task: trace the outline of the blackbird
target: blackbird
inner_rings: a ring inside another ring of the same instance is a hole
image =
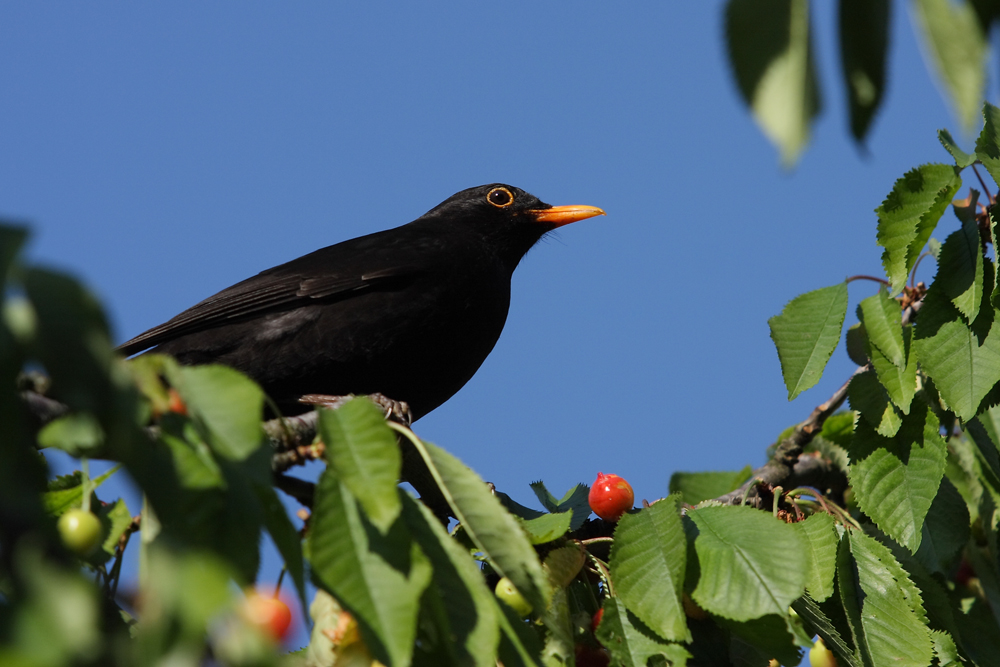
[[[325,395],[376,394],[407,404],[413,420],[426,414],[451,397],[472,377],[497,342],[508,314],[512,273],[528,250],[546,233],[562,225],[605,213],[591,206],[552,206],[518,188],[500,183],[462,190],[409,224],[335,244],[263,272],[218,293],[119,347],[128,356],[148,349],[173,356],[182,364],[223,363],[255,379],[286,415],[310,409],[299,400],[308,393]]]

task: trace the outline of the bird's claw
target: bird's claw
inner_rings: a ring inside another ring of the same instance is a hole
[[[393,400],[379,393],[372,393],[366,397],[383,410],[385,418],[408,427],[412,424],[412,415],[409,405],[405,402]],[[333,409],[337,409],[353,398],[355,395],[337,396],[318,394],[308,394],[300,397],[299,402],[308,405]]]

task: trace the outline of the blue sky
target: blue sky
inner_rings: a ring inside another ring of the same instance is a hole
[[[863,153],[848,138],[832,4],[813,2],[825,107],[799,166],[788,172],[749,117],[725,64],[721,3],[399,3],[183,3],[163,4],[4,3],[0,11],[0,217],[31,223],[30,259],[73,272],[101,297],[122,342],[232,283],[325,245],[410,221],[458,190],[496,180],[516,185],[552,204],[590,204],[609,213],[565,228],[533,248],[514,275],[511,311],[500,343],[472,381],[449,402],[414,425],[418,434],[446,447],[516,500],[534,505],[528,482],[541,478],[556,495],[604,470],[624,476],[642,499],[662,497],[672,471],[730,469],[763,463],[764,450],[785,427],[801,420],[847,378],[853,367],[840,347],[820,384],[789,404],[766,321],[794,296],[859,273],[881,274],[873,210],[907,168],[948,158],[934,136],[938,128],[959,129],[925,67],[907,12],[895,12],[887,98]],[[851,288],[852,305],[875,291],[873,283],[853,282]],[[941,240],[958,225],[949,214],[936,234]]]

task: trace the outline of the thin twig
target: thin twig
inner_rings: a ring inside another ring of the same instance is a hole
[[[888,287],[890,284],[887,280],[873,276],[869,275],[860,274],[854,276],[848,277],[845,282],[849,283],[858,280],[867,280],[879,283]]]
[[[983,189],[988,201],[992,204],[994,201],[992,195],[991,195],[987,186],[977,168],[977,166],[974,162],[971,166]]]

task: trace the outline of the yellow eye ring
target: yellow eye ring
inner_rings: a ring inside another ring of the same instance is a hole
[[[487,201],[492,205],[501,208],[506,208],[512,205],[514,201],[514,196],[506,187],[499,187],[491,190],[486,196]]]

